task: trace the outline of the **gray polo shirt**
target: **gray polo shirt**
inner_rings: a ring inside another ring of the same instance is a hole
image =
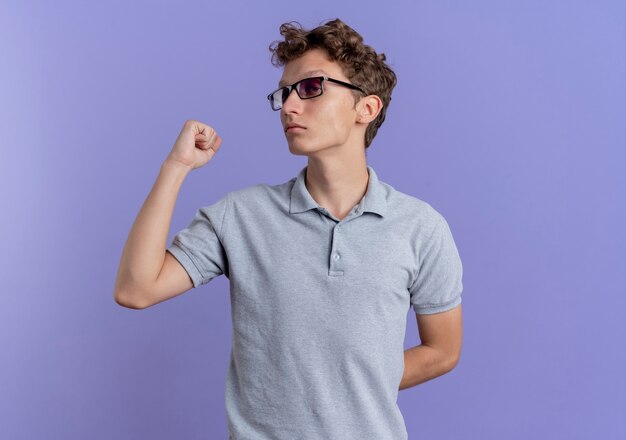
[[[369,179],[366,195],[341,222],[313,200],[305,185],[306,166],[297,177],[278,185],[261,184],[230,192],[214,204],[199,209],[188,227],[178,232],[167,250],[182,264],[197,287],[222,274],[229,278],[232,319],[232,347],[225,394],[230,439],[243,440],[351,440],[407,440],[406,426],[396,401],[404,367],[404,342],[407,313],[411,305],[418,314],[430,314],[449,310],[461,304],[462,264],[449,227],[442,215],[425,202],[398,191],[378,179],[373,169],[368,165]]]

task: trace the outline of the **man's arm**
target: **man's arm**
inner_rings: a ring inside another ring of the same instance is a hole
[[[450,311],[432,314],[416,314],[416,317],[421,344],[406,350],[404,354],[404,373],[398,390],[409,388],[442,375],[452,370],[456,365],[460,357],[462,344],[462,313],[461,304]]]
[[[114,290],[114,298],[118,304],[131,308],[141,309],[149,305],[146,301],[146,291],[152,292],[156,281],[166,261],[166,241],[173,212],[177,197],[182,184],[190,169],[178,162],[166,160],[162,165],[158,178],[140,211],[132,227],[123,251]],[[186,272],[181,267],[183,275],[179,275],[179,284],[184,280],[187,284],[186,288],[191,288]]]
[[[177,197],[183,182],[190,171],[206,164],[212,159],[220,147],[221,139],[211,127],[198,121],[188,120],[184,125],[170,153],[162,165],[157,179],[141,209],[132,227],[123,250],[114,289],[114,298],[117,303],[126,307],[138,309],[145,308],[180,294],[193,287],[192,281],[180,263],[172,256],[166,253],[166,242]]]

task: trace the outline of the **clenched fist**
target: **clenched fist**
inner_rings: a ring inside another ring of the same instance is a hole
[[[221,143],[221,139],[213,128],[201,122],[193,120],[187,120],[184,124],[173,147],[166,160],[171,160],[179,162],[193,170],[203,166],[210,161],[220,148]]]

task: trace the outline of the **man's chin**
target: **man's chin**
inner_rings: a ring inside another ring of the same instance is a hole
[[[314,151],[311,150],[300,145],[295,145],[289,142],[288,147],[289,145],[289,150],[292,154],[301,156],[303,155],[307,155]]]

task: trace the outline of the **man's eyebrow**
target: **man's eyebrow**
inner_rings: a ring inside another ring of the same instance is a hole
[[[327,76],[328,75],[324,70],[318,69],[316,70],[312,70],[304,73],[301,78],[302,79],[318,75],[323,75]],[[288,84],[287,83],[286,81],[282,80],[277,84],[279,88],[283,87]]]

